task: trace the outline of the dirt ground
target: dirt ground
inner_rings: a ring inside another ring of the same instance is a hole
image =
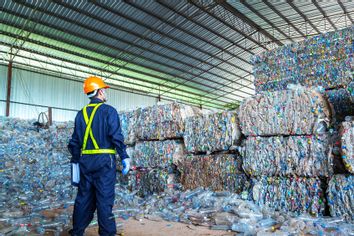
[[[153,221],[146,219],[140,221],[133,219],[126,220],[126,221],[118,219],[117,222],[123,222],[123,231],[122,235],[125,236],[185,236],[223,236],[234,235],[234,233],[223,231],[210,230],[208,227],[188,225],[187,224],[172,222],[163,221],[159,222]],[[98,236],[98,227],[86,229],[86,236]],[[68,233],[62,233],[61,236],[68,236]]]

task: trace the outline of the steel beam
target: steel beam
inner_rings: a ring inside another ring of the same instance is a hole
[[[332,21],[328,16],[327,18],[327,15],[318,3],[314,0],[312,0],[312,2],[321,13],[328,21],[335,30],[338,30],[334,23]]]
[[[353,18],[352,18],[350,14],[349,15],[347,10],[341,1],[342,0],[337,0],[337,1],[344,13],[345,14],[347,15],[353,25],[354,23]]]
[[[302,37],[306,37],[306,35],[301,31],[289,20],[269,2],[269,0],[264,0],[263,3],[265,4],[279,16],[289,25],[297,31]]]
[[[87,16],[98,21],[100,21],[115,28],[126,32],[151,43],[164,47],[176,53],[178,53],[210,66],[214,66],[211,62],[204,61],[197,57],[183,52],[176,49],[170,46],[160,44],[160,42],[153,40],[132,31],[130,31],[116,24],[114,24],[100,17],[95,16],[69,4],[65,3],[60,0],[52,0],[56,3],[66,8],[70,9],[79,13]],[[162,53],[153,50],[148,47],[143,47],[139,45],[135,45],[127,41],[126,43],[134,47],[140,48],[143,50],[148,51],[152,53],[169,59],[170,60],[175,61],[189,67],[196,68],[190,64],[175,58],[176,57],[166,55]],[[209,72],[202,68],[198,68],[199,70],[203,70],[207,73],[220,78],[227,81],[232,82],[228,77],[220,76],[213,72]],[[218,69],[224,72],[237,77],[242,78],[237,74],[220,67],[216,69]],[[96,29],[95,32],[105,35],[109,34],[109,33]],[[117,36],[113,37],[113,35],[109,36],[117,39]],[[84,27],[87,28],[87,26]]]
[[[309,23],[312,28],[315,29],[318,34],[320,34],[321,33],[319,29],[308,19],[306,15],[302,12],[294,5],[292,1],[294,0],[290,0],[286,2],[302,17],[305,21]]]
[[[200,6],[193,1],[191,0],[189,0],[190,3],[204,12],[221,22],[244,37],[251,41],[255,44],[266,50],[268,50],[266,46],[263,45],[259,42],[243,32],[239,29],[238,29],[229,23],[225,21],[218,16],[208,11],[206,11]],[[162,1],[158,0],[156,0],[160,3]]]
[[[10,102],[11,92],[12,76],[12,70],[13,62],[14,61],[10,60],[8,65],[7,80],[7,85],[6,102],[6,116],[8,117],[10,114]]]
[[[109,48],[113,50],[121,51],[128,54],[131,54],[137,57],[140,57],[146,60],[152,61],[158,64],[173,68],[182,72],[187,73],[195,75],[187,71],[181,69],[170,64],[159,61],[149,58],[144,57],[140,55],[125,51],[115,46],[109,45],[92,39],[90,40],[98,44],[102,44]],[[162,70],[149,66],[139,63],[128,60],[125,58],[119,58],[118,56],[112,55],[105,53],[113,58],[117,58],[123,61],[127,61],[130,63],[152,70],[169,75],[173,77],[180,78],[185,80],[189,80],[181,76],[182,75],[177,75],[170,72],[166,72]],[[85,46],[62,39],[59,41],[70,44],[89,50],[93,51],[100,54],[104,53],[94,49],[86,47]],[[212,83],[218,84],[228,88],[232,89],[232,87],[225,86],[225,84],[210,79],[205,77],[199,76],[203,79]],[[63,32],[64,33],[63,29],[61,29],[54,25],[47,23],[42,23],[36,22],[46,26]],[[80,34],[79,32],[75,32],[66,30],[66,34],[68,32],[73,35],[79,38],[85,38],[85,36]],[[18,13],[7,10],[0,7],[0,10],[2,10],[18,17],[26,17],[24,16],[20,16]],[[58,41],[58,37],[50,36],[44,32],[39,32],[37,33],[46,37],[51,38]],[[216,88],[204,83],[193,81],[193,83],[201,85],[205,87]],[[114,64],[114,66],[120,67],[131,71],[135,71],[130,68],[126,68],[125,66],[119,65]],[[189,87],[201,90],[199,87],[195,87],[189,86]],[[161,77],[162,80],[169,81],[168,79]],[[178,84],[178,82],[170,80],[170,82]],[[11,25],[9,22],[5,22],[5,24]],[[139,71],[138,73],[144,74],[144,72]],[[65,51],[65,49],[59,49],[57,50]],[[155,74],[151,76],[158,78]],[[35,19],[31,19],[31,21],[35,21]],[[95,58],[96,61],[100,59]],[[104,63],[110,63],[105,61]],[[51,14],[46,12],[45,12],[47,14]],[[19,26],[14,26],[17,27]]]
[[[283,46],[284,44],[277,39],[259,26],[246,16],[242,13],[236,9],[224,0],[220,0],[219,2],[221,6],[222,6],[234,15],[240,19],[245,22],[249,25],[254,28],[261,33],[270,39],[279,46]]]
[[[262,15],[253,7],[244,0],[241,0],[241,3],[251,10],[251,11],[267,23],[272,27],[275,29],[284,36],[286,36],[284,37],[292,42],[294,42],[291,38],[275,25],[265,17]],[[253,22],[253,24],[257,26],[259,28],[261,28],[261,26],[260,26],[250,19],[249,20]],[[267,31],[263,29],[266,33]],[[277,41],[280,41],[278,38]]]

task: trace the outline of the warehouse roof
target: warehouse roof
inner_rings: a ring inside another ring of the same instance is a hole
[[[354,1],[262,1],[256,0],[226,1],[222,0],[214,1],[168,1],[164,0],[148,1],[119,1],[99,0],[82,1],[60,0],[47,1],[33,0],[4,0],[0,6],[0,54],[5,61],[11,58],[18,65],[41,68],[53,73],[60,72],[61,76],[74,77],[81,80],[88,74],[96,74],[106,78],[107,82],[121,89],[168,99],[175,99],[187,103],[219,108],[231,106],[254,93],[251,58],[255,54],[286,44],[302,40],[306,37],[344,28],[353,24],[354,12]]]

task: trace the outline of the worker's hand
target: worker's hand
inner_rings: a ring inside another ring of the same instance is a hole
[[[127,159],[123,159],[122,162],[123,167],[122,174],[125,175],[129,172],[130,168],[130,158],[125,158]]]

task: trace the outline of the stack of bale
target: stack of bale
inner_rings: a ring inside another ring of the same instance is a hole
[[[333,109],[335,117],[339,122],[347,115],[354,115],[354,105],[353,100],[350,104],[350,98],[352,90],[348,89],[351,81],[353,81],[353,57],[354,51],[353,47],[354,27],[352,26],[342,30],[319,35],[305,40],[284,46],[272,51],[265,52],[252,58],[252,62],[254,66],[254,72],[256,92],[267,91],[273,91],[287,89],[290,84],[299,84],[308,87],[323,87],[322,94],[327,97]]]
[[[198,115],[188,118],[185,123],[184,141],[186,146],[187,153],[179,163],[178,168],[181,173],[181,183],[185,189],[193,189],[200,186],[209,187],[215,191],[225,190],[240,193],[247,188],[248,181],[246,176],[242,170],[242,161],[240,156],[235,149],[236,145],[240,142],[241,134],[238,124],[237,116],[236,112],[232,111],[227,112]]]
[[[341,147],[342,159],[348,172],[347,174],[338,174],[333,176],[330,181],[327,189],[330,212],[332,216],[338,216],[345,217],[347,220],[354,221],[354,156],[354,121],[348,117],[347,121],[343,122],[342,125],[340,134],[341,136]]]
[[[145,196],[156,192],[160,192],[169,187],[174,187],[178,180],[178,173],[176,167],[177,162],[184,156],[184,144],[182,139],[184,131],[184,122],[185,118],[193,115],[199,112],[199,109],[195,109],[189,106],[183,105],[176,103],[157,105],[139,109],[128,114],[123,114],[122,125],[123,134],[127,134],[125,143],[129,145],[127,149],[132,161],[133,170],[128,177],[122,179],[127,183],[130,190],[136,190],[140,196]]]
[[[298,88],[294,90],[285,90],[260,94],[246,100],[241,104],[239,117],[241,128],[247,138],[244,142],[242,154],[244,171],[254,179],[253,198],[257,203],[280,210],[299,212],[307,212],[317,215],[324,210],[325,195],[321,178],[330,177],[333,173],[329,134],[327,132],[330,115],[330,111],[327,103],[319,93],[302,88]]]
[[[318,186],[326,187],[325,183],[330,179],[327,191],[331,215],[344,215],[349,219],[353,216],[352,211],[353,194],[352,193],[353,179],[351,175],[345,174],[344,166],[350,170],[350,155],[342,154],[343,159],[337,159],[340,148],[345,154],[353,145],[353,141],[348,141],[349,128],[342,128],[347,132],[339,132],[338,127],[346,127],[350,126],[348,122],[341,125],[346,116],[354,115],[353,82],[353,46],[354,26],[343,30],[320,35],[270,51],[253,57],[255,84],[258,95],[242,104],[240,110],[240,121],[243,131],[248,138],[245,142],[244,159],[244,168],[246,172],[260,179],[253,189],[254,198],[262,204],[271,205],[277,208],[290,208],[291,212],[301,208],[314,214],[320,212],[324,201],[325,189],[321,190]],[[287,203],[287,199],[296,203],[301,202],[301,206]],[[283,96],[287,93],[296,93],[292,96]],[[342,137],[342,144],[336,139]],[[301,86],[314,90],[304,90]],[[278,203],[273,199],[282,199]],[[286,98],[293,102],[285,102]],[[273,179],[268,176],[278,176]],[[281,187],[283,193],[279,193]],[[327,101],[328,107],[323,100]],[[331,150],[333,145],[337,145]]]

